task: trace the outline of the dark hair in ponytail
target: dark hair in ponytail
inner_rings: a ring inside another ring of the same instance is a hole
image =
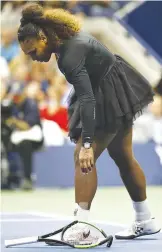
[[[74,16],[68,12],[62,9],[44,9],[41,5],[34,3],[35,4],[30,4],[26,5],[22,12],[22,17],[20,21],[20,26],[18,30],[18,39],[19,41],[23,41],[28,37],[39,37],[40,29],[42,29],[47,36],[48,37],[56,42],[56,40],[59,44],[63,39],[67,39],[75,34],[80,31],[81,27],[81,25],[75,16]]]

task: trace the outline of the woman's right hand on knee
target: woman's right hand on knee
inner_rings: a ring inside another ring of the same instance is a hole
[[[88,174],[88,172],[92,171],[92,167],[94,166],[94,152],[92,147],[87,149],[88,148],[81,147],[79,155],[79,161],[80,167],[83,173]]]

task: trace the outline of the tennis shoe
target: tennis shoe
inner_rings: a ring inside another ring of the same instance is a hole
[[[157,225],[154,218],[153,218],[146,221],[137,222],[137,221],[133,223],[131,227],[127,229],[117,233],[115,236],[116,239],[133,239],[142,236],[154,234],[158,233],[161,230]]]

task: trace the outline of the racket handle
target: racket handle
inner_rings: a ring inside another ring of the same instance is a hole
[[[19,245],[28,244],[34,243],[38,241],[38,236],[35,236],[31,237],[21,238],[9,240],[5,240],[5,247],[7,248],[13,246]]]

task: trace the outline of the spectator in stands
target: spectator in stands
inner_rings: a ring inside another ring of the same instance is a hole
[[[134,136],[133,138],[134,142],[141,142],[154,141],[155,145],[155,150],[159,158],[162,165],[162,82],[160,78],[160,80],[156,87],[155,88],[155,94],[154,101],[149,107],[148,111],[139,118],[134,124]]]
[[[62,97],[61,93],[58,87],[56,86],[50,86],[47,91],[48,98],[47,103],[45,107],[40,109],[40,113],[41,119],[44,119],[52,121],[58,124],[65,135],[67,135],[68,129],[68,125],[67,110],[65,107],[61,106],[60,105]]]
[[[42,146],[43,142],[42,126],[41,125],[38,107],[36,101],[26,96],[30,93],[27,86],[26,91],[17,94],[14,98],[13,115],[6,120],[6,125],[12,129],[12,133],[10,138],[12,149],[13,150],[19,153],[23,166],[23,174],[22,178],[23,178],[21,186],[23,190],[28,190],[32,189],[32,160],[34,151],[38,150]]]
[[[4,98],[7,90],[7,87],[10,75],[10,71],[6,60],[4,60],[6,59],[0,56],[0,69],[1,69],[0,73],[1,89],[0,97],[0,101]]]
[[[147,142],[151,140],[152,140],[157,144],[162,144],[162,83],[161,78],[160,80],[154,89],[155,92],[154,101],[148,108],[146,112],[139,118],[134,123],[134,131],[133,138],[134,142]]]
[[[66,8],[74,14],[82,13],[83,14],[86,16],[96,16],[94,15],[101,16],[107,16],[108,6],[109,8],[109,2],[111,1],[68,1],[67,4]]]
[[[151,109],[153,119],[152,121],[152,125],[150,122],[149,127],[153,128],[152,129],[152,138],[155,143],[155,150],[160,159],[161,164],[162,166],[162,96],[158,94],[155,97],[154,102],[151,106],[150,111]]]
[[[17,41],[14,40],[14,34],[12,28],[12,26],[8,27],[3,28],[5,27],[3,27],[2,32],[2,37],[1,35],[2,41],[1,52],[1,56],[5,58],[8,63],[11,62],[12,59],[19,54],[20,48],[19,50],[19,46],[17,42]]]
[[[1,188],[5,188],[7,183],[8,170],[9,166],[8,163],[6,150],[4,145],[2,141],[2,125],[3,121],[2,114],[2,105],[1,107],[1,140],[0,144],[1,158],[1,169],[0,167],[1,173]],[[6,59],[0,56],[0,69],[1,69],[0,73],[1,89],[0,96],[0,100],[1,102],[4,98],[6,94],[8,87],[8,83],[10,75],[10,71]]]
[[[1,1],[1,18],[2,24],[12,24],[12,26],[13,28],[18,25],[19,25],[20,15],[22,8],[22,6],[28,1],[23,1],[17,0],[19,1]]]

